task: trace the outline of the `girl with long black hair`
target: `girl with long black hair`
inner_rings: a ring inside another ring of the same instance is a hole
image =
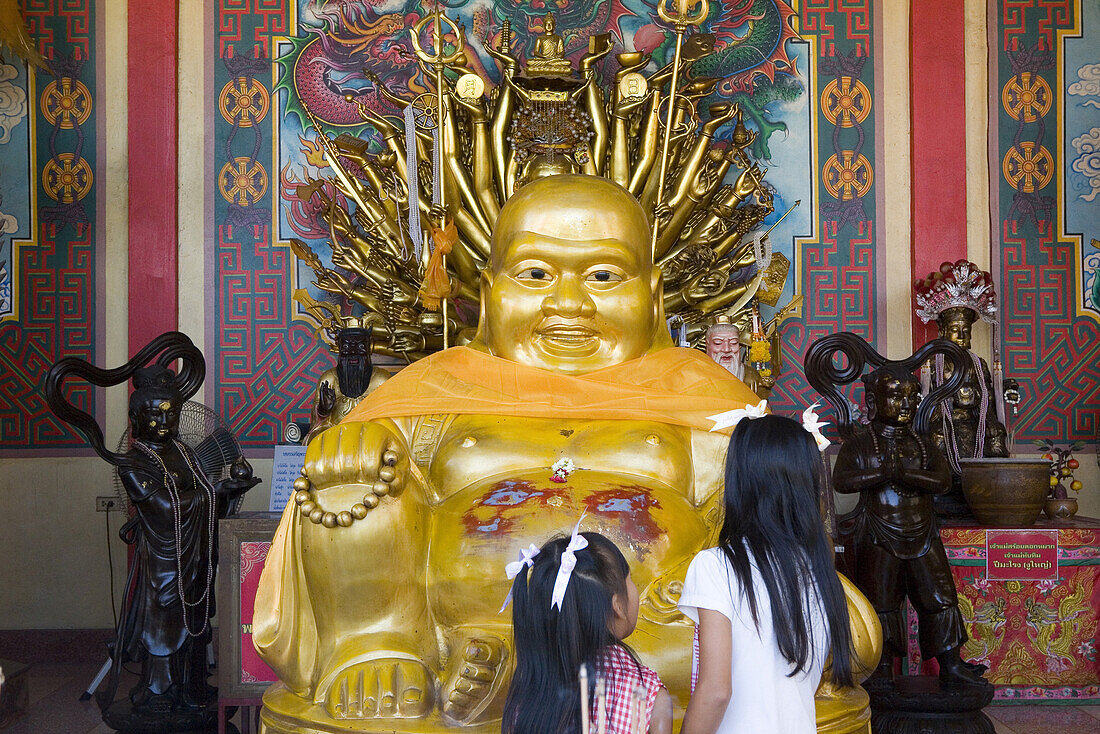
[[[725,467],[724,516],[717,547],[699,552],[689,567],[678,606],[696,622],[698,639],[697,680],[683,724],[682,734],[812,734],[816,732],[814,696],[828,655],[832,655],[830,678],[839,685],[852,686],[849,620],[844,592],[833,565],[833,550],[819,512],[824,465],[812,434],[796,421],[778,415],[741,420],[732,434]]]
[[[622,641],[636,626],[639,608],[638,591],[630,577],[628,562],[615,544],[596,532],[578,533],[579,522],[571,537],[552,540],[536,551],[533,546],[507,572],[515,575],[512,590],[516,668],[505,703],[502,725],[502,734],[575,734],[581,731],[581,700],[577,677],[582,663],[588,672],[591,730],[596,731],[595,685],[597,677],[605,679],[607,734],[627,734],[634,689],[639,686],[645,693],[645,716],[649,724],[641,730],[656,734],[670,734],[672,725],[672,699],[654,671],[640,664]]]

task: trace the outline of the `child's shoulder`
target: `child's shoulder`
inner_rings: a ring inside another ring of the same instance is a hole
[[[721,547],[711,547],[699,551],[694,557],[691,562],[690,567],[700,571],[716,571],[724,568],[727,563],[726,557]]]
[[[617,674],[623,674],[636,675],[646,682],[655,682],[657,686],[663,685],[657,672],[641,663],[632,652],[621,643],[616,643],[603,648],[600,653],[599,660],[600,669],[606,674],[610,674],[612,678]]]

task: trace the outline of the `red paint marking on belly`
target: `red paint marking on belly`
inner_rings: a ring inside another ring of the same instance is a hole
[[[463,515],[463,524],[468,535],[492,536],[496,537],[509,534],[514,525],[514,520],[508,516],[508,508],[537,506],[552,508],[573,507],[572,490],[568,485],[553,487],[539,487],[529,480],[500,480],[487,489],[471,506]]]
[[[584,499],[585,506],[588,513],[614,520],[619,528],[629,540],[644,547],[658,539],[663,533],[663,529],[658,526],[651,513],[651,509],[661,507],[660,503],[651,495],[648,488],[638,485],[624,485],[614,489],[595,491]]]

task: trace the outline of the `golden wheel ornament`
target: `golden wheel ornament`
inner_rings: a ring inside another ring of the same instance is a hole
[[[694,116],[689,111],[674,123],[671,129],[671,136],[680,137],[692,135],[698,128],[698,123]],[[661,120],[668,119],[669,100],[667,97],[659,103],[658,109],[658,113]],[[675,103],[679,106],[678,102]]]
[[[1023,72],[1018,77],[1014,76],[1007,82],[1002,90],[1002,103],[1005,110],[1012,118],[1017,119],[1023,114],[1023,121],[1029,123],[1034,122],[1049,111],[1052,103],[1052,94],[1048,83],[1040,76],[1034,75],[1030,72]]]
[[[73,153],[60,153],[45,164],[42,173],[42,185],[47,195],[54,200],[67,204],[82,199],[91,191],[93,182],[93,173],[87,161],[82,158],[76,159]]]
[[[839,157],[835,154],[826,161],[822,171],[823,184],[828,192],[839,200],[845,201],[864,196],[868,193],[873,182],[873,169],[868,159],[861,154],[855,156],[853,151],[842,151]]]
[[[1033,142],[1023,142],[1008,149],[1002,163],[1002,172],[1007,182],[1015,189],[1024,193],[1032,193],[1046,186],[1053,179],[1054,163],[1051,153],[1043,146],[1036,147]]]
[[[822,112],[831,123],[843,128],[849,128],[862,123],[868,116],[871,110],[872,97],[867,87],[857,79],[845,75],[829,82],[822,92],[821,101]]]
[[[221,195],[228,201],[243,207],[256,203],[266,192],[268,184],[268,177],[266,171],[260,163],[248,157],[237,157],[231,162],[226,163],[220,171],[218,184]]]
[[[223,88],[219,97],[219,110],[225,120],[240,127],[250,127],[262,121],[269,111],[270,97],[265,87],[255,80],[242,76],[229,81]]]
[[[435,93],[424,93],[417,96],[412,102],[414,122],[417,128],[424,130],[434,130],[437,126],[437,99]]]
[[[92,109],[92,98],[89,89],[77,79],[66,76],[50,82],[43,91],[40,100],[40,106],[44,117],[52,125],[59,124],[60,129],[72,129],[88,120]]]

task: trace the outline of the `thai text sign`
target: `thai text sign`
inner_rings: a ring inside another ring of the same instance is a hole
[[[986,576],[988,580],[1058,580],[1058,530],[986,530],[986,555],[987,559]]]

